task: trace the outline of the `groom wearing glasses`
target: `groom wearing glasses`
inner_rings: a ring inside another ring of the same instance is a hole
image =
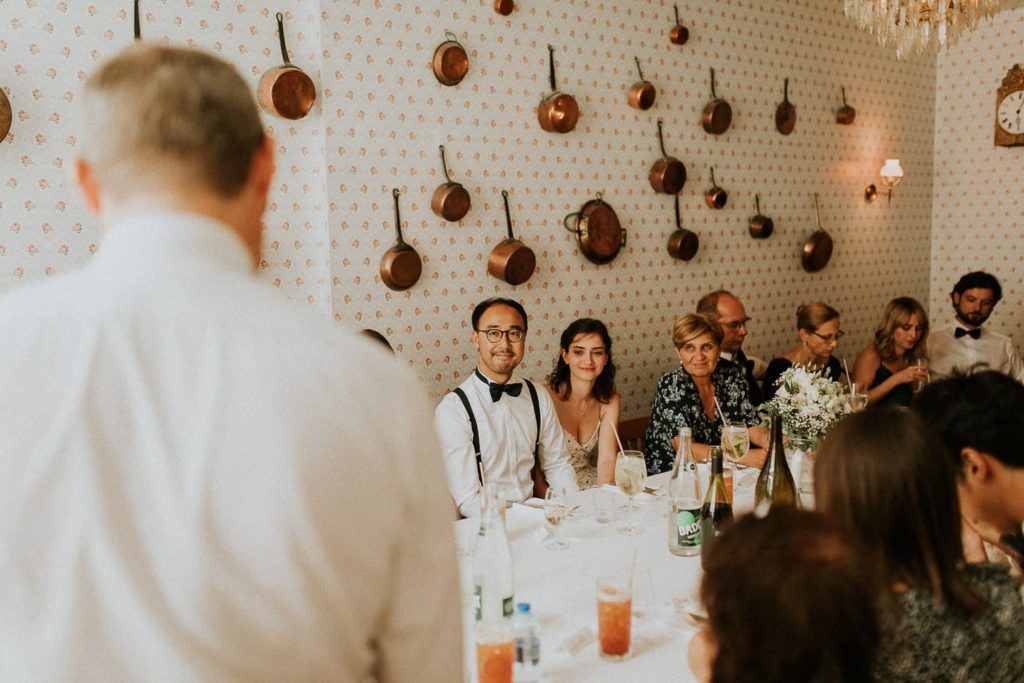
[[[515,370],[523,360],[528,317],[520,302],[503,298],[492,298],[479,303],[473,310],[471,342],[478,350],[477,367],[467,380],[443,398],[435,411],[435,422],[442,445],[452,499],[463,516],[475,516],[480,514],[480,493],[483,482],[501,482],[511,486],[511,500],[525,500],[544,491],[534,491],[534,474],[542,474],[550,484],[574,491],[578,489],[553,404],[547,391],[516,375]]]

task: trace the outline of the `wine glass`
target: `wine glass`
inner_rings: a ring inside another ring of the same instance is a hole
[[[545,541],[544,546],[550,549],[564,549],[568,547],[568,543],[561,539],[559,533],[560,527],[568,516],[568,492],[563,487],[549,487],[545,495],[544,510],[546,520],[554,529],[554,535]]]
[[[634,508],[634,498],[642,489],[647,477],[647,469],[644,455],[641,451],[623,450],[618,453],[615,468],[615,482],[617,486],[629,499],[628,522],[626,527],[620,529],[620,532],[632,535],[634,530],[633,518]]]
[[[736,463],[747,455],[750,445],[748,426],[743,424],[724,422],[722,430],[721,443],[725,457],[732,463]]]

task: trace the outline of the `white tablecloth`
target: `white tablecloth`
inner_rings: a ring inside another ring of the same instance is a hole
[[[686,660],[688,640],[697,631],[679,606],[696,591],[701,576],[700,557],[678,557],[668,552],[667,500],[663,492],[656,496],[644,492],[636,498],[634,537],[619,533],[625,514],[608,524],[599,524],[594,518],[590,491],[583,491],[576,503],[579,507],[561,529],[561,536],[571,543],[566,550],[546,549],[542,544],[548,530],[541,510],[517,504],[509,509],[506,524],[512,546],[515,602],[529,602],[540,623],[542,680],[549,682],[612,681],[694,681]],[[598,656],[595,581],[602,567],[614,559],[619,559],[635,551],[633,641],[630,658],[621,662],[604,661]],[[474,620],[470,605],[472,552],[479,522],[472,518],[455,523],[462,565],[467,681],[475,681]],[[735,509],[739,512],[751,510],[756,469],[738,472]],[[584,629],[590,629],[595,640],[574,655],[561,648],[568,638]],[[667,483],[667,473],[650,478],[648,486],[656,487]],[[624,505],[628,499],[616,490],[617,502]]]

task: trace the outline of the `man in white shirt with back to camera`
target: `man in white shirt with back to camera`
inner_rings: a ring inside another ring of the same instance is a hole
[[[453,391],[445,396],[435,410],[435,421],[442,444],[452,498],[460,513],[467,517],[480,515],[481,472],[484,482],[503,482],[514,488],[511,500],[523,501],[534,495],[543,496],[545,491],[534,489],[534,470],[537,463],[538,482],[578,491],[575,474],[566,452],[561,429],[548,392],[517,376],[514,370],[523,360],[527,330],[527,315],[521,303],[510,299],[492,298],[477,304],[471,316],[473,330],[471,341],[478,350],[478,364],[472,375]]]
[[[950,295],[955,315],[952,325],[933,332],[928,339],[929,371],[935,379],[947,376],[957,369],[964,371],[970,370],[977,365],[1006,374],[1020,381],[1024,381],[1024,369],[1010,337],[983,326],[1002,297],[1001,285],[994,276],[984,271],[975,271],[965,275],[956,283]]]
[[[459,588],[443,467],[426,397],[419,395],[417,380],[374,344],[288,301],[253,275],[259,259],[263,213],[273,173],[273,141],[265,136],[249,83],[229,64],[204,52],[140,43],[99,66],[86,83],[82,99],[85,119],[75,173],[85,199],[105,228],[99,251],[83,269],[15,290],[0,299],[0,678],[10,682],[109,681],[462,681]]]

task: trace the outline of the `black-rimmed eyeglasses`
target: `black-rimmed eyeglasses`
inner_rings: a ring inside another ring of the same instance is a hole
[[[494,328],[484,330],[478,329],[476,331],[484,335],[487,340],[492,343],[499,343],[505,335],[511,343],[516,343],[522,340],[525,335],[525,331],[519,327],[515,327],[505,330]]]
[[[838,342],[845,334],[845,332],[840,330],[837,333],[828,335],[823,335],[815,331],[811,333],[820,338],[824,343]]]

